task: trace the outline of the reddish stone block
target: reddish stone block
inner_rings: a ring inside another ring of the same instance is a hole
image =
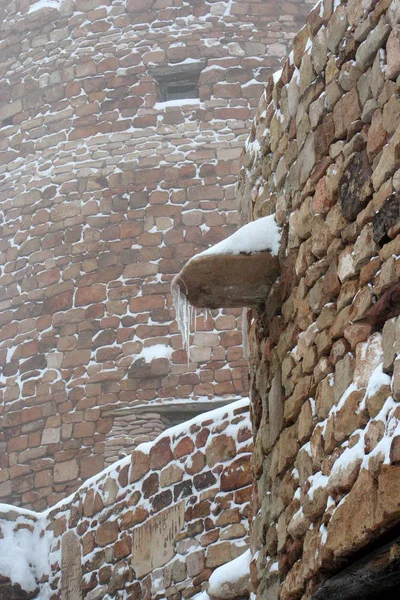
[[[43,306],[43,312],[46,313],[53,314],[60,311],[64,311],[72,308],[73,296],[73,290],[69,290],[60,294],[45,299]]]
[[[134,510],[130,510],[124,513],[121,523],[121,530],[130,529],[134,526],[144,522],[148,518],[149,514],[147,510],[142,507],[139,507]]]
[[[173,455],[171,450],[170,441],[169,437],[162,437],[157,443],[153,445],[150,451],[150,470],[159,470],[166,466],[169,462],[173,460]]]
[[[140,451],[136,450],[131,453],[131,464],[129,482],[133,483],[143,478],[148,472],[150,468],[150,460],[148,455]]]
[[[152,496],[158,492],[159,488],[159,478],[157,473],[151,473],[143,482],[142,486],[142,490],[144,498],[148,498]]]
[[[381,110],[377,109],[374,113],[372,118],[371,125],[368,132],[367,151],[369,159],[372,160],[377,156],[385,144],[387,137],[387,132],[383,124],[383,116]]]
[[[96,532],[95,536],[96,544],[102,547],[106,546],[116,541],[118,537],[118,523],[115,519],[115,521],[107,521],[99,526]]]
[[[115,543],[113,551],[115,560],[119,560],[128,556],[131,552],[131,548],[132,544],[131,537],[125,537]]]
[[[186,436],[178,442],[178,443],[175,447],[173,453],[175,459],[182,458],[180,457],[186,456],[192,452],[194,452],[193,451],[195,447],[193,442],[192,439],[187,436]]]
[[[187,464],[185,464],[185,469],[188,474],[193,475],[202,471],[206,464],[206,456],[201,452],[199,451],[190,457],[190,466]]]
[[[232,464],[225,468],[221,475],[221,491],[229,491],[243,487],[244,487],[250,484],[252,480],[251,467],[251,461],[250,456],[241,456],[232,462]]]
[[[105,285],[95,285],[93,286],[83,287],[79,288],[76,292],[75,299],[75,306],[83,306],[103,301],[107,298],[107,291]]]

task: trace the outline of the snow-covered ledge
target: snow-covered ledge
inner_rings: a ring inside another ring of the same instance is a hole
[[[272,285],[279,275],[279,266],[278,255],[281,239],[281,228],[277,225],[274,214],[259,219],[242,227],[228,238],[191,258],[173,280],[171,287],[177,322],[186,348],[189,354],[190,325],[193,315],[193,308],[210,309],[220,308],[251,307],[262,305],[267,297]]]
[[[193,307],[210,309],[257,306],[264,302],[279,272],[278,253],[280,245],[281,231],[276,222],[274,214],[259,219],[242,227],[227,239],[191,258],[172,282],[172,288],[177,314],[181,312],[182,306],[186,301]]]

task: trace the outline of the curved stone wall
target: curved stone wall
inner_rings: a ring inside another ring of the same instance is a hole
[[[144,414],[135,412],[137,404],[184,401],[174,418],[184,418],[187,401],[226,401],[247,394],[247,375],[241,347],[240,316],[236,311],[216,312],[197,319],[197,333],[193,336],[192,363],[188,365],[171,307],[170,280],[188,257],[231,232],[238,222],[234,194],[239,154],[256,104],[271,71],[276,69],[307,9],[303,3],[182,1],[18,0],[0,6],[0,115],[1,123],[0,156],[1,243],[0,358],[2,365],[2,474],[0,497],[40,509],[70,493],[80,482],[140,442],[154,438],[171,421],[152,406]],[[159,93],[173,67],[185,78],[199,70],[198,101],[162,103]],[[75,465],[61,482],[55,475],[59,462]]]

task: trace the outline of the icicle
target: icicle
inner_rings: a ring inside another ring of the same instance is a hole
[[[194,333],[197,333],[197,309],[194,305],[193,307],[194,313]]]
[[[182,338],[184,348],[187,352],[188,360],[188,365],[190,361],[190,332],[191,310],[191,306],[186,297],[182,293],[178,285],[172,282],[171,288],[173,303],[176,314],[176,319]]]
[[[242,338],[243,350],[244,358],[247,359],[249,358],[249,348],[248,329],[247,308],[243,306],[242,313]]]

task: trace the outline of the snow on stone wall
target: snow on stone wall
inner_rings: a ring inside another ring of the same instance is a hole
[[[255,517],[251,526],[252,578],[256,599],[308,600],[324,578],[352,560],[353,554],[399,523],[400,465],[400,148],[400,3],[396,0],[334,2],[323,0],[311,11],[305,27],[294,37],[292,53],[280,72],[270,80],[260,105],[243,158],[238,194],[245,221],[274,213],[283,233],[280,254],[281,275],[262,308],[251,312],[252,321],[249,332],[252,411],[255,434],[254,469],[256,480]]]
[[[198,319],[189,366],[177,328],[169,291],[171,278],[188,258],[235,230],[238,220],[234,190],[240,153],[265,82],[279,64],[308,10],[307,2],[144,0],[20,0],[0,3],[0,194],[1,210],[0,311],[1,415],[2,419],[0,499],[41,510],[71,493],[85,480],[141,441],[153,439],[169,423],[151,405],[145,419],[134,410],[137,404],[159,403],[165,400],[232,399],[247,395],[247,372],[241,346],[240,315],[236,310],[218,311]],[[199,99],[162,101],[157,84],[173,67],[182,73],[199,72]],[[151,360],[143,359],[150,347],[164,344],[169,351]]]
[[[0,546],[7,544],[7,557],[15,557],[14,569],[0,556],[0,575],[11,579],[10,585],[20,583],[26,591],[31,591],[34,582],[40,590],[40,599],[55,600],[61,597],[94,599],[133,598],[152,600],[188,598],[202,591],[215,568],[230,561],[245,552],[248,547],[249,503],[252,489],[251,474],[252,434],[247,399],[242,399],[224,408],[215,410],[165,431],[155,441],[140,445],[133,453],[90,479],[73,495],[41,514],[0,504]],[[40,568],[35,566],[34,555],[40,558]],[[24,534],[24,544],[18,543],[18,536]],[[35,545],[26,538],[30,535],[35,539]]]

